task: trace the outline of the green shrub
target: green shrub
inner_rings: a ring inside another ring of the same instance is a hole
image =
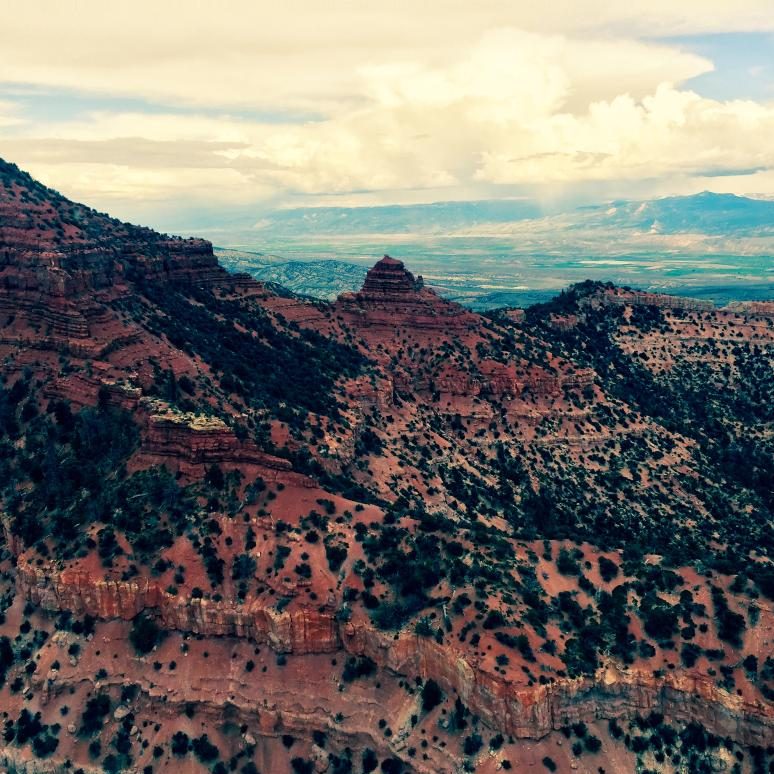
[[[177,731],[171,738],[171,753],[177,757],[182,757],[188,754],[190,742],[188,735],[181,731]]]
[[[215,745],[211,743],[206,733],[192,741],[191,746],[194,753],[199,760],[204,763],[210,763],[216,760],[220,757],[220,751]]]
[[[149,617],[145,614],[141,612],[133,621],[129,636],[130,641],[138,654],[144,655],[152,651],[165,638],[166,633],[158,627],[154,620]]]
[[[465,755],[470,756],[475,755],[480,750],[483,745],[483,741],[480,735],[476,733],[473,733],[465,738],[463,745],[463,750]]]
[[[376,663],[367,656],[362,657],[349,657],[346,661],[342,676],[342,679],[347,682],[351,682],[356,679],[373,675],[376,671]]]
[[[104,719],[111,710],[111,704],[110,699],[105,693],[89,698],[84,708],[81,719],[81,726],[79,730],[79,735],[84,736],[92,736],[101,730]]]
[[[291,760],[291,764],[294,774],[313,774],[314,770],[314,763],[299,757],[296,757]]]
[[[425,712],[429,712],[441,703],[443,699],[443,694],[438,684],[432,679],[428,679],[423,686],[421,694],[422,707]]]
[[[570,553],[567,549],[562,548],[557,559],[557,568],[562,575],[573,576],[581,575],[581,569],[573,553]]]
[[[603,581],[609,582],[618,576],[619,570],[618,565],[606,557],[601,555],[598,562],[600,571],[600,575]]]

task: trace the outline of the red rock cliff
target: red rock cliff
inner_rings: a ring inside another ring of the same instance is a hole
[[[729,735],[748,745],[766,746],[774,743],[774,707],[746,700],[719,688],[712,678],[697,671],[683,670],[656,678],[652,672],[606,664],[593,678],[561,679],[549,685],[520,686],[475,664],[465,650],[405,631],[395,635],[375,629],[365,617],[353,622],[339,622],[334,607],[314,607],[296,602],[279,611],[275,601],[241,605],[229,600],[215,601],[177,597],[165,592],[153,580],[105,581],[81,571],[56,572],[30,564],[20,557],[16,586],[25,598],[49,611],[68,610],[76,614],[88,613],[96,617],[131,619],[145,609],[155,613],[165,628],[214,636],[239,637],[270,645],[275,651],[293,654],[331,653],[341,649],[357,655],[366,655],[395,675],[431,677],[447,691],[452,691],[491,727],[515,737],[537,739],[572,722],[616,717],[623,718],[658,710],[676,721],[698,721],[720,736]]]

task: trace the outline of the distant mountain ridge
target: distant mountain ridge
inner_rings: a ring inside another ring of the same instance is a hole
[[[218,251],[224,263],[264,281],[276,282],[295,292],[328,300],[359,287],[371,256],[388,252],[409,261],[441,295],[478,309],[540,302],[566,285],[590,278],[651,290],[709,298],[720,304],[738,300],[765,300],[774,296],[774,200],[707,192],[649,200],[619,200],[559,211],[521,200],[464,202],[368,207],[300,208],[270,212],[259,222],[243,229],[230,226],[215,233],[200,232],[224,246],[240,247],[239,253]]]
[[[253,228],[259,233],[324,235],[398,233],[448,234],[487,224],[505,225],[532,221],[538,224],[558,218],[570,228],[619,228],[670,233],[699,233],[713,234],[774,232],[774,201],[706,191],[695,195],[667,197],[649,200],[618,200],[558,211],[550,211],[535,201],[523,200],[495,200],[440,202],[425,204],[342,207],[310,207],[276,210],[267,214]]]
[[[774,233],[774,201],[744,197],[731,194],[720,194],[706,191],[692,196],[675,196],[645,201],[617,200],[609,204],[578,208],[579,218],[586,226],[599,226],[646,230],[662,233],[702,233],[716,235],[735,233],[753,233],[762,231],[770,234]]]
[[[506,223],[514,221],[542,217],[543,211],[539,204],[532,200],[501,200],[455,201],[405,205],[338,207],[307,207],[272,211],[255,226],[261,231],[285,232],[295,234],[301,229],[307,232],[320,234],[361,233],[401,233],[405,232],[446,233],[455,229],[481,223]]]

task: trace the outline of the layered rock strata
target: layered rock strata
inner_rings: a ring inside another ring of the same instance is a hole
[[[422,329],[447,329],[463,328],[475,321],[475,316],[458,305],[441,299],[435,292],[425,286],[422,277],[415,278],[404,266],[404,262],[385,256],[369,270],[361,290],[356,293],[341,294],[336,304],[337,308],[348,316],[348,322],[356,327],[381,327],[393,329],[403,327]]]
[[[697,721],[717,735],[730,736],[742,744],[764,746],[774,744],[774,708],[760,702],[750,702],[718,687],[714,679],[697,671],[684,670],[655,677],[652,672],[608,663],[592,677],[558,679],[548,685],[521,686],[477,666],[465,652],[405,630],[396,635],[375,629],[366,618],[343,622],[335,609],[292,603],[280,612],[275,601],[242,605],[226,600],[182,599],[167,593],[149,579],[130,581],[103,581],[81,571],[52,573],[49,568],[35,567],[20,557],[17,579],[18,591],[28,600],[49,611],[68,610],[78,615],[86,613],[103,619],[120,618],[128,620],[145,610],[154,613],[165,628],[217,637],[245,637],[281,652],[297,655],[343,651],[369,658],[393,674],[435,679],[446,691],[458,694],[465,705],[482,718],[487,725],[515,737],[537,739],[572,722],[629,717],[658,710],[675,721]]]

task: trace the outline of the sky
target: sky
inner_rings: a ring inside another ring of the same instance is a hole
[[[278,207],[425,202],[464,199],[530,197],[546,203],[590,203],[616,197],[643,198],[708,190],[774,197],[774,0],[543,0],[443,0],[294,0],[146,1],[121,3],[87,0],[0,0],[0,154],[66,195],[125,218],[157,227],[184,227]]]

